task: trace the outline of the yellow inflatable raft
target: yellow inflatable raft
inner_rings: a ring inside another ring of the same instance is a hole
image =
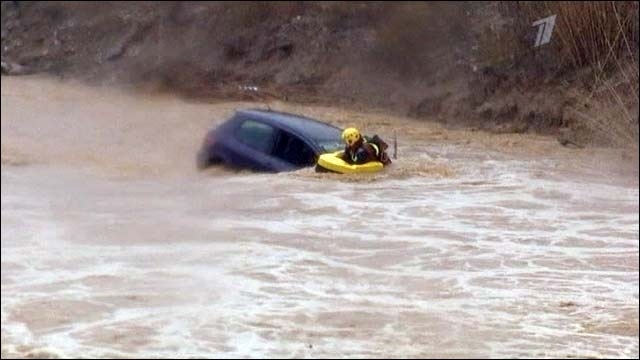
[[[364,173],[369,173],[378,172],[384,168],[384,164],[378,161],[374,161],[359,165],[353,165],[342,160],[343,151],[338,151],[338,152],[322,154],[317,161],[316,170],[317,172],[330,171],[343,174]]]

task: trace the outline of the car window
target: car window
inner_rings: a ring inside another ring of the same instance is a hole
[[[276,132],[276,131],[272,126],[259,122],[251,120],[246,120],[241,125],[236,133],[236,136],[238,140],[259,151],[266,154],[270,154],[273,148]]]
[[[280,131],[273,155],[285,161],[298,166],[306,166],[315,164],[315,155],[312,149],[302,140],[300,138],[285,131]]]

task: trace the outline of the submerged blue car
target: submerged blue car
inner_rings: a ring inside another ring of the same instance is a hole
[[[321,154],[342,149],[341,134],[342,130],[334,126],[314,119],[287,113],[255,109],[238,111],[228,120],[213,130],[209,131],[197,156],[197,166],[202,169],[214,164],[222,163],[232,167],[257,171],[270,172],[290,171],[314,165]]]

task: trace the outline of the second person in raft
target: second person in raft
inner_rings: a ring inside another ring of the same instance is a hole
[[[362,136],[356,128],[351,127],[344,130],[342,134],[342,139],[346,144],[343,156],[343,160],[350,164],[364,164],[373,161],[379,161],[386,166],[392,163],[386,152],[388,146],[381,138],[376,135],[372,138]]]

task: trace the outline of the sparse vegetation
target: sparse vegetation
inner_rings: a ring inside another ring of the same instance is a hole
[[[483,66],[504,76],[518,74],[530,89],[538,87],[538,91],[547,91],[544,83],[566,88],[570,83],[571,89],[563,92],[569,99],[564,123],[596,143],[607,144],[638,144],[638,3],[629,1],[587,2],[555,1],[542,2],[520,1],[516,2],[500,2],[495,5],[500,16],[491,27],[486,27],[480,38],[480,61]],[[556,22],[551,43],[538,47],[533,46],[536,35],[532,22],[551,15],[556,15]]]

